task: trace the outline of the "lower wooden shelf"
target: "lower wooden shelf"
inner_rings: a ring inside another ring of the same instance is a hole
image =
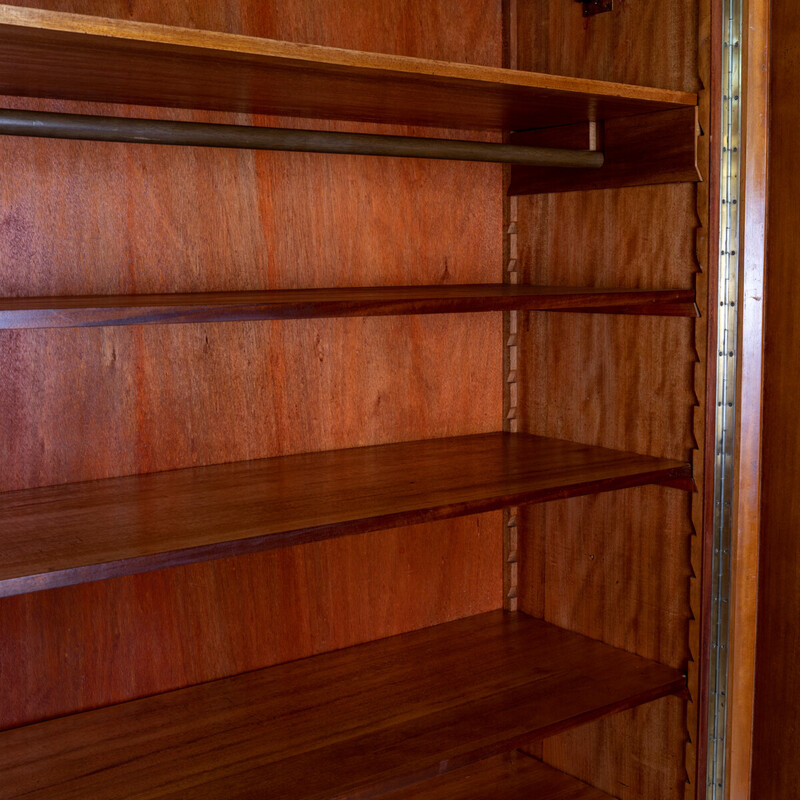
[[[488,800],[592,800],[612,800],[611,796],[524,754],[516,752],[508,755],[493,757],[399,791],[383,795],[384,800]]]
[[[303,543],[339,536],[494,510],[511,505],[532,503],[647,484],[662,484],[692,489],[690,464],[523,434],[492,433],[313,453],[12,492],[0,495],[0,597]]]
[[[298,800],[379,796],[466,766],[567,729],[664,696],[685,693],[685,678],[679,671],[521,614],[496,611],[238,676],[0,733],[0,765],[4,798],[108,800],[291,798]]]

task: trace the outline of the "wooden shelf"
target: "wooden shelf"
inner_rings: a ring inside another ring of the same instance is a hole
[[[225,293],[108,296],[13,298],[0,299],[0,329],[81,327],[356,316],[479,312],[505,310],[547,310],[685,316],[698,316],[693,290],[665,290],[580,288],[485,284],[478,285],[354,288]]]
[[[0,768],[5,798],[174,798],[235,799],[255,796],[304,800],[351,796],[370,797],[461,767],[567,729],[664,696],[685,691],[685,678],[676,670],[526,616],[498,611],[190,688],[0,733]]]
[[[0,9],[0,94],[228,111],[474,129],[524,129],[635,115],[696,105],[696,94],[614,83],[333,48],[3,5]]]
[[[614,800],[609,795],[524,754],[517,752],[511,754],[490,758],[399,791],[380,796],[386,800],[488,800],[592,800]]]
[[[505,507],[647,484],[666,484],[688,489],[693,487],[690,464],[522,434],[493,433],[314,453],[18,491],[0,495],[0,596],[5,596],[297,544],[339,536],[488,511]]]

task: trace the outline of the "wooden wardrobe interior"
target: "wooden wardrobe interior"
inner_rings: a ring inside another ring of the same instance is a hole
[[[545,503],[509,505],[510,491],[496,489],[493,502],[435,515],[401,516],[388,528],[353,527],[334,538],[296,539],[256,552],[218,548],[209,559],[39,589],[34,579],[0,603],[0,761],[13,797],[310,797],[479,798],[555,797],[673,800],[696,797],[702,728],[699,716],[710,181],[507,195],[512,169],[497,164],[0,137],[0,298],[19,298],[501,283],[681,292],[701,313],[577,313],[574,309],[493,311],[69,327],[6,327],[0,338],[0,517],[42,502],[55,515],[62,495],[28,490],[272,457],[506,431],[637,453],[685,466],[651,479],[568,490]],[[707,0],[616,0],[614,11],[585,18],[574,0],[228,0],[34,0],[10,5],[619,83],[698,95],[700,133],[708,128],[709,12]],[[139,758],[138,718],[173,718],[185,737],[202,724],[189,700],[223,715],[234,694],[215,700],[202,684],[248,672],[235,695],[259,713],[259,686],[283,687],[287,700],[269,736],[289,743],[273,771],[249,762],[198,778],[220,751],[195,749],[185,777],[170,755]],[[508,132],[7,96],[3,108],[500,141]],[[500,724],[526,703],[526,669],[545,653],[546,669],[563,670],[550,705],[573,709],[535,728],[517,727],[490,741],[489,696],[508,693]],[[331,727],[338,699],[370,685],[382,668],[390,671],[405,727],[363,722],[358,739]],[[649,674],[651,683],[587,709],[579,703],[592,681],[570,660],[576,645],[560,628],[617,648],[586,643],[583,657],[616,673]],[[498,455],[443,450],[440,463],[461,466],[480,482]],[[325,490],[298,471],[290,489],[299,507],[327,505]],[[69,771],[102,772],[109,750],[123,754],[129,745],[133,761],[91,784]],[[423,454],[412,451],[396,470],[432,481]],[[118,716],[74,717],[81,712],[154,696]],[[64,729],[76,742],[68,766],[47,732]],[[494,628],[509,623],[522,630],[518,644],[502,644]],[[406,760],[380,762],[401,738],[408,743]],[[698,137],[698,165],[707,178],[708,136]],[[459,725],[476,728],[469,749],[459,745]],[[425,679],[408,689],[402,683],[422,665]],[[617,651],[648,658],[634,669]],[[195,695],[161,694],[198,685]],[[153,500],[167,519],[171,500]]]

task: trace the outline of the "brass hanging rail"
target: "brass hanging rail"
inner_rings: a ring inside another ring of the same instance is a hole
[[[11,110],[0,110],[0,135],[9,135],[131,143],[366,155],[491,162],[543,167],[600,168],[604,161],[603,153],[598,151],[561,149],[442,139],[201,123]]]

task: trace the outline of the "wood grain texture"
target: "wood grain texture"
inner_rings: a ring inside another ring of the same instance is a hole
[[[648,452],[690,454],[693,444],[695,335],[689,320],[659,320],[666,325],[648,325],[656,319],[571,316],[573,324],[567,327],[549,316],[530,313],[522,325],[521,391],[520,431],[552,431],[582,441],[647,444]],[[556,614],[565,626],[611,642],[626,638],[631,649],[655,645],[669,649],[672,662],[685,664],[688,658],[691,504],[644,491],[618,497],[593,512],[578,501],[563,511],[546,509],[537,525],[521,514],[520,560],[527,546],[546,570],[538,575],[552,603],[542,612],[547,620]],[[543,760],[624,799],[646,797],[661,800],[682,797],[685,775],[681,770],[686,737],[685,716],[663,708],[661,714],[638,718],[640,725],[587,730],[565,743],[543,744]],[[573,559],[577,553],[592,554],[580,536],[605,530],[609,539],[600,544],[600,553],[616,552],[613,563],[590,589],[573,578],[580,572]],[[537,613],[528,605],[534,583],[520,579],[518,590],[520,609]],[[616,754],[600,761],[576,760],[577,752],[596,753],[607,746]],[[620,773],[637,777],[626,789],[617,784]],[[605,233],[613,241],[627,235],[619,227]],[[635,557],[642,550],[649,566],[640,571]],[[603,253],[602,266],[623,278]],[[628,219],[627,236],[636,237],[636,226]],[[692,245],[686,241],[670,245],[672,250]],[[639,233],[647,249],[654,243]],[[546,551],[537,549],[533,541],[541,541]],[[614,744],[600,745],[608,735]],[[638,193],[645,190],[631,189],[618,191]],[[645,532],[659,532],[653,540]],[[627,584],[628,594],[617,594]]]
[[[683,698],[669,697],[607,718],[558,735],[543,742],[543,757],[550,763],[563,765],[579,777],[593,785],[602,782],[604,790],[614,798],[632,797],[631,787],[647,786],[649,794],[637,796],[653,800],[684,796],[686,784],[686,772],[683,746],[669,746],[668,741],[674,731],[684,731],[686,724],[686,702]],[[621,748],[619,742],[625,742],[625,747]]]
[[[721,0],[704,0],[699,4],[697,69],[702,88],[698,94],[698,121],[704,134],[698,144],[698,167],[704,179],[697,187],[696,203],[699,226],[696,232],[696,251],[699,269],[695,279],[695,288],[701,319],[695,326],[695,347],[697,354],[695,369],[695,392],[697,403],[694,412],[694,436],[697,446],[693,456],[693,474],[703,489],[694,494],[692,500],[692,515],[690,603],[688,685],[686,761],[687,782],[684,791],[685,800],[703,800],[707,781],[709,659],[712,583],[709,577],[712,546],[714,461],[715,457],[716,373],[716,336],[718,304],[719,230],[720,155],[721,79],[722,21]]]
[[[0,755],[7,797],[189,798],[241,798],[257,796],[319,798],[345,794],[367,797],[505,751],[528,736],[542,736],[683,690],[686,679],[677,671],[518,614],[494,612],[335,653],[4,733]]]
[[[674,502],[661,491],[642,489],[593,502],[589,498],[533,508],[519,520],[520,563],[519,608],[550,619],[553,614],[566,626],[645,652],[660,651],[671,664],[687,663],[690,631],[691,515],[689,502]],[[693,321],[571,316],[568,325],[550,315],[524,314],[518,337],[520,364],[517,415],[519,430],[626,448],[672,457],[690,457],[695,445],[695,366],[698,358]],[[668,185],[518,197],[519,281],[585,285],[611,279],[618,286],[694,286],[696,270],[697,187]],[[667,7],[632,0],[615,5],[614,11],[584,20],[571,3],[547,5],[521,0],[518,10],[519,68],[615,80],[635,78],[654,86],[697,90],[698,5],[691,0],[682,0]],[[687,735],[685,709],[679,701],[672,707],[654,704],[652,713],[575,732],[569,739],[543,745],[544,760],[624,800],[644,797],[671,800],[685,796],[684,752]],[[609,564],[609,570],[592,570],[591,554]],[[640,541],[644,531],[658,531],[657,540]],[[575,579],[575,570],[591,583]]]
[[[544,5],[534,0],[518,0],[518,69],[646,85],[672,90],[696,92],[698,88],[698,74],[696,69],[698,8],[695,0],[679,0],[666,6],[635,0],[616,3],[612,12],[584,20],[578,6]]]
[[[742,670],[732,725],[731,756],[738,755],[744,762],[731,771],[731,797],[772,797],[783,800],[796,794],[800,771],[796,755],[800,740],[797,721],[800,710],[799,668],[796,654],[800,641],[797,624],[800,602],[797,589],[800,552],[796,530],[800,509],[793,477],[800,461],[800,430],[794,410],[798,387],[796,348],[798,340],[797,303],[793,284],[798,254],[796,223],[789,209],[797,190],[797,155],[785,134],[799,118],[795,102],[800,51],[797,38],[800,27],[790,8],[778,3],[749,3],[750,22],[762,21],[758,30],[749,32],[747,69],[755,71],[746,95],[747,170],[744,201],[743,293],[740,297],[742,369],[738,515],[733,636]],[[753,639],[757,631],[754,680],[751,672]],[[751,752],[752,773],[745,770]]]
[[[675,497],[671,491],[653,487],[629,490],[611,495],[573,499],[520,510],[518,525],[520,532],[519,596],[521,609],[554,623],[685,670],[689,656],[686,628],[689,611],[689,559],[691,526],[687,517],[688,499]],[[681,796],[686,776],[683,766],[684,703],[655,706],[649,713],[582,729],[569,736],[557,737],[542,742],[542,756],[546,761],[600,787],[613,796],[625,797],[630,787],[645,786],[654,800]]]
[[[489,796],[495,800],[529,800],[534,797],[538,800],[610,800],[610,796],[596,789],[515,750],[512,754],[484,760],[474,765],[448,773],[403,790],[385,795],[386,800],[485,800]]]
[[[684,670],[689,656],[686,640],[680,636],[688,613],[688,556],[691,527],[685,517],[689,503],[688,496],[659,487],[641,487],[607,495],[571,499],[520,510],[520,593],[523,609],[561,626]],[[657,524],[652,517],[655,506],[662,512]]]
[[[303,288],[497,282],[501,273],[501,167],[381,159],[198,151],[4,139],[0,144],[5,171],[0,187],[0,293],[4,296],[256,291]],[[302,452],[494,430],[501,415],[500,315],[474,317],[251,322],[105,330],[5,331],[0,335],[0,482],[5,490]],[[0,601],[0,628],[4,633],[3,694],[0,725],[6,726],[154,693],[500,607],[499,514],[491,514],[167,570]],[[125,0],[31,0],[31,6],[325,45],[496,66],[500,62],[500,8],[494,0],[475,0],[453,17],[450,0],[423,2],[229,2]],[[137,116],[152,110],[7,98],[4,106]],[[297,126],[297,121],[169,110],[161,115],[175,119]],[[329,129],[378,132],[374,125],[319,123]],[[419,130],[399,127],[388,132],[419,134]]]
[[[692,320],[590,315],[559,315],[527,314],[521,327],[521,336],[530,343],[527,358],[522,359],[519,371],[525,405],[523,430],[543,436],[547,432],[560,438],[622,449],[636,449],[663,457],[688,457],[693,444],[692,431],[694,350]]]
[[[773,359],[777,347],[792,346],[796,324],[779,299],[775,332],[769,333],[765,303],[772,294],[768,285],[773,264],[777,264],[777,292],[787,290],[787,260],[794,260],[795,231],[785,218],[772,227],[772,212],[781,215],[781,206],[793,193],[796,183],[785,171],[793,169],[796,159],[779,141],[798,115],[783,95],[794,93],[798,47],[792,36],[798,29],[796,22],[764,1],[745,4],[742,11],[742,169],[740,178],[738,332],[735,441],[730,560],[731,578],[725,759],[726,794],[733,800],[755,797],[765,792],[778,798],[794,795],[800,771],[793,760],[785,775],[764,777],[764,768],[783,770],[779,757],[789,752],[799,737],[776,736],[776,731],[794,726],[800,705],[800,695],[794,686],[798,672],[775,664],[776,669],[760,684],[770,697],[774,718],[760,722],[765,738],[756,744],[755,699],[760,620],[767,620],[767,659],[775,659],[776,642],[781,659],[792,659],[790,624],[775,624],[777,617],[798,607],[790,596],[797,582],[791,567],[797,565],[797,549],[791,539],[776,548],[778,561],[762,571],[759,564],[761,542],[768,535],[762,525],[762,513],[775,514],[770,523],[775,538],[780,538],[793,517],[792,504],[783,496],[789,486],[779,476],[769,497],[762,498],[762,487],[796,458],[790,449],[798,443],[794,420],[787,415],[787,399],[771,397],[776,415],[767,423],[766,397],[773,391],[768,383],[789,396],[794,384],[793,370],[779,355],[774,376],[767,369],[765,355],[767,340],[772,336]],[[761,577],[770,584],[771,604],[762,611],[759,607]],[[758,780],[754,779],[754,747],[767,754]],[[765,426],[774,424],[770,443],[764,438]],[[761,462],[763,451],[773,463]],[[774,79],[770,71],[774,64],[778,72]],[[783,574],[776,580],[772,568]]]
[[[4,634],[0,653],[0,677],[4,686],[1,725],[6,728],[195,684],[495,609],[502,605],[501,578],[502,569],[501,512],[489,513],[321,542],[0,599],[0,629]]]
[[[685,463],[518,434],[499,433],[330,451],[0,494],[0,595],[10,595],[310,542],[328,538],[499,509],[505,506],[537,502],[652,483],[682,484],[691,490],[691,467]]]
[[[101,327],[128,325],[339,317],[481,312],[515,309],[694,316],[698,314],[692,290],[625,290],[485,284],[468,285],[299,290],[260,292],[19,298],[0,298],[0,329],[58,328],[65,327]]]
[[[696,97],[689,93],[675,92],[461,64],[429,62],[383,54],[327,49],[318,46],[232,36],[227,34],[0,6],[0,36],[3,42],[1,93],[100,102],[210,109],[220,111],[483,129],[525,128],[623,116],[696,104]]]
[[[679,182],[695,182],[701,180],[697,168],[697,108],[689,108],[606,121],[600,127],[596,148],[605,154],[602,168],[592,170],[549,167],[512,166],[509,193],[514,194],[530,194],[571,191],[582,191]],[[566,126],[562,128],[518,132],[511,137],[512,144],[546,147],[564,135],[559,147],[576,147],[570,129],[575,127],[585,135],[586,126]]]
[[[0,332],[5,369],[0,401],[3,436],[0,475],[5,490],[283,455],[299,451],[313,451],[490,431],[499,413],[500,377],[485,377],[499,359],[499,314],[361,319],[83,329]],[[446,351],[464,356],[459,371],[452,370]]]

